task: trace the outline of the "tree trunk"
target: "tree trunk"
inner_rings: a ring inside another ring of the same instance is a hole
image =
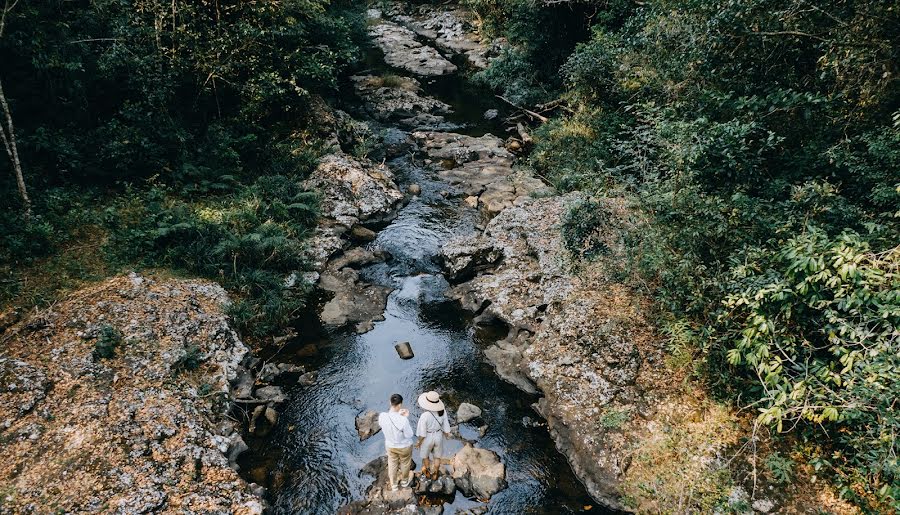
[[[18,153],[13,121],[10,109],[5,96],[2,85],[2,81],[0,81],[0,106],[2,108],[5,119],[5,126],[0,126],[0,136],[10,160],[16,179],[17,185],[24,209],[24,214],[26,221],[30,221],[32,213],[31,203],[24,180],[21,164]]]

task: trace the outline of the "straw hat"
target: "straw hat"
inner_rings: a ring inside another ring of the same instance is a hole
[[[438,392],[434,391],[431,391],[420,394],[417,401],[419,406],[428,411],[440,411],[445,409],[444,404],[440,399]]]

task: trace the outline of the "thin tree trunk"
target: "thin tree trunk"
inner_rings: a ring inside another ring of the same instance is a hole
[[[26,186],[24,180],[21,164],[18,153],[13,121],[10,109],[5,96],[2,85],[2,80],[0,80],[0,106],[2,108],[5,119],[5,126],[0,128],[0,135],[13,168],[18,188],[23,204],[24,210],[24,214],[26,221],[30,221],[32,214],[31,201],[28,195]]]

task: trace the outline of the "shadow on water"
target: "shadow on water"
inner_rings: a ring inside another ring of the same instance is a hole
[[[483,408],[487,432],[481,437],[476,426],[462,424],[462,437],[478,440],[476,445],[496,451],[506,465],[508,487],[489,500],[490,513],[577,513],[594,504],[563,457],[556,450],[545,426],[532,423],[539,419],[530,406],[537,399],[500,380],[483,358],[482,348],[506,335],[505,327],[475,327],[471,315],[443,296],[448,286],[435,259],[442,245],[453,237],[473,232],[479,215],[440,194],[447,186],[406,156],[389,163],[403,182],[418,182],[423,193],[410,201],[392,222],[383,228],[371,246],[384,249],[394,257],[387,262],[366,267],[361,273],[364,280],[393,287],[384,316],[371,332],[358,335],[349,330],[326,330],[318,322],[313,309],[296,326],[298,337],[279,351],[274,361],[300,363],[319,372],[314,386],[293,385],[287,389],[290,397],[273,432],[263,438],[247,438],[252,450],[240,458],[243,477],[267,487],[275,513],[334,513],[340,506],[362,498],[371,478],[359,476],[362,467],[385,452],[381,434],[361,443],[354,426],[355,416],[366,409],[386,410],[390,393],[401,393],[416,419],[421,411],[414,403],[418,393],[433,389],[439,391],[453,414],[459,402],[471,402]],[[458,77],[446,77],[424,82],[428,92],[453,105],[475,131],[497,131],[497,126],[484,122],[482,111],[498,107],[485,100],[493,97]],[[407,362],[399,359],[393,347],[397,341],[410,341],[416,356]],[[444,513],[480,504],[458,493]],[[448,457],[462,445],[451,439],[447,451]],[[596,506],[591,513],[603,512]]]

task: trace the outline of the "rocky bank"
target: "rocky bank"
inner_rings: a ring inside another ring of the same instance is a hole
[[[238,476],[234,460],[245,448],[237,423],[229,417],[235,392],[232,384],[241,374],[250,351],[230,327],[223,310],[229,299],[221,287],[211,282],[152,278],[135,275],[118,277],[82,290],[4,331],[0,356],[0,438],[3,444],[3,458],[0,462],[0,512],[46,513],[51,511],[137,513],[155,512],[262,513],[264,505],[254,488]]]

